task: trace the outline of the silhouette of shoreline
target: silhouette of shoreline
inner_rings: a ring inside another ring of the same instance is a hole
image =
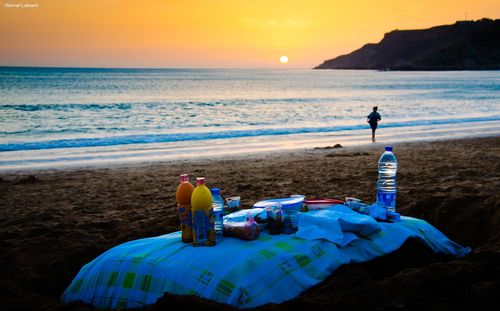
[[[313,69],[360,69],[383,70],[417,70],[421,71],[446,70],[500,70],[500,19],[493,20],[484,18],[477,21],[458,21],[452,25],[445,25],[419,30],[395,30],[385,34],[383,39],[378,44],[367,44],[349,54],[325,61]]]

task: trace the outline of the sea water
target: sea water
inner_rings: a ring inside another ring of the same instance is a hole
[[[0,170],[72,166],[103,165],[234,155],[329,146],[339,143],[345,145],[371,143],[371,132],[365,118],[377,105],[382,116],[377,133],[377,141],[382,143],[456,137],[498,135],[500,130],[500,71],[412,72],[329,70],[150,69],[29,68],[0,67]]]

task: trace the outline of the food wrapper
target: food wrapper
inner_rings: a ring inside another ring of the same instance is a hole
[[[255,240],[259,236],[260,232],[260,227],[253,218],[249,212],[246,222],[242,223],[243,222],[225,222],[224,225],[223,236],[234,237],[244,240]]]

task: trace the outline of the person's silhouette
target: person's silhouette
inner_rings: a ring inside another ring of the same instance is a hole
[[[367,122],[369,123],[372,130],[372,142],[375,142],[375,132],[378,125],[378,121],[382,120],[381,119],[381,117],[379,113],[377,112],[378,108],[376,105],[374,108],[373,106],[373,112],[370,113],[367,117]]]

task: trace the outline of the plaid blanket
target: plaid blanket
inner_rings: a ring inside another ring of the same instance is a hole
[[[241,308],[254,307],[269,303],[279,303],[294,298],[302,292],[324,280],[342,265],[346,264],[366,261],[397,250],[409,238],[418,238],[434,251],[459,256],[467,254],[470,250],[455,243],[425,221],[408,217],[402,217],[402,221],[397,223],[380,223],[381,231],[371,236],[361,236],[343,248],[325,239],[308,240],[299,238],[294,235],[269,235],[265,232],[261,233],[258,239],[253,241],[244,241],[234,238],[224,238],[214,247],[195,247],[181,242],[180,232],[128,242],[114,247],[84,266],[61,297],[64,302],[79,301],[92,304],[98,308],[140,307],[154,303],[166,293],[198,296]]]

